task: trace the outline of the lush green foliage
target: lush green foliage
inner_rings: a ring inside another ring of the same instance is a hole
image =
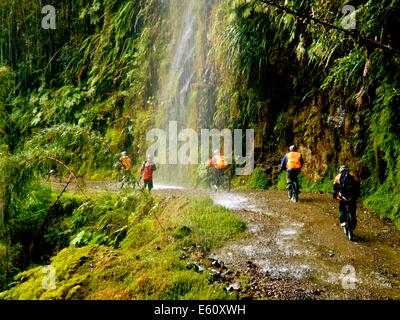
[[[125,149],[131,154],[139,155],[145,129],[150,120],[148,115],[151,109],[150,88],[155,83],[147,75],[153,73],[153,66],[149,55],[154,47],[152,41],[160,16],[156,13],[161,11],[159,1],[126,1],[122,4],[116,0],[86,1],[60,1],[56,4],[57,14],[57,30],[46,30],[41,28],[42,2],[21,0],[17,1],[1,1],[0,8],[0,194],[1,219],[0,238],[10,250],[21,242],[24,258],[14,264],[9,253],[6,254],[7,264],[23,268],[31,262],[45,259],[36,255],[32,247],[43,244],[44,228],[51,219],[57,220],[58,208],[60,204],[47,188],[40,185],[40,178],[51,170],[55,170],[59,176],[69,176],[71,181],[79,186],[82,178],[94,171],[111,169],[116,154]],[[14,271],[1,273],[12,277]]]
[[[246,188],[253,189],[266,189],[271,186],[271,183],[268,175],[259,168],[256,168],[253,172],[246,186]]]
[[[56,288],[52,290],[45,290],[42,285],[43,275],[41,266],[21,273],[16,276],[14,286],[0,295],[1,299],[227,299],[235,297],[223,290],[223,284],[215,283],[210,285],[208,272],[198,273],[186,268],[188,262],[195,261],[199,251],[195,249],[184,251],[188,248],[200,248],[203,252],[221,246],[225,241],[240,236],[246,225],[230,211],[218,206],[214,206],[209,198],[188,199],[184,197],[166,200],[152,198],[146,193],[140,192],[134,193],[124,192],[116,195],[98,194],[92,201],[83,203],[70,214],[65,216],[58,224],[59,239],[51,239],[51,243],[63,243],[64,249],[51,259],[51,265],[56,271]],[[70,203],[72,198],[68,196],[63,203]],[[188,255],[188,260],[181,258],[183,252]],[[64,239],[73,239],[68,245]]]

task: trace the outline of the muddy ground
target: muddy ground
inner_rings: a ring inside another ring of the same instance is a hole
[[[293,299],[297,300],[314,299],[400,299],[400,232],[389,222],[380,219],[359,205],[357,212],[358,222],[353,243],[347,239],[338,223],[338,205],[329,194],[319,194],[301,193],[299,203],[288,202],[286,193],[279,191],[248,191],[224,193],[225,192],[212,193],[196,190],[183,190],[173,186],[156,186],[155,193],[161,195],[190,195],[209,194],[216,203],[236,211],[239,216],[247,222],[246,235],[240,240],[230,242],[226,246],[211,253],[212,257],[224,263],[232,277],[231,282],[239,287],[239,294],[244,298]],[[90,182],[87,187],[91,189],[116,191],[115,184],[106,182],[102,183]]]
[[[247,233],[243,239],[232,243],[214,253],[219,259],[223,260],[228,267],[238,271],[239,278],[244,275],[250,277],[252,286],[247,294],[253,297],[266,297],[276,299],[400,299],[400,234],[391,223],[383,221],[359,206],[358,213],[359,224],[356,230],[354,242],[349,241],[339,225],[337,204],[328,194],[301,194],[300,203],[292,203],[288,201],[285,192],[271,191],[260,191],[226,194],[217,194],[213,196],[215,201],[237,210],[238,214],[247,222]]]

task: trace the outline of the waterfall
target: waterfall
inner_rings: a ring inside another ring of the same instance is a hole
[[[157,97],[158,113],[157,126],[167,132],[170,121],[177,121],[178,132],[183,129],[193,129],[197,132],[205,126],[212,126],[212,123],[205,123],[203,113],[212,113],[214,108],[211,85],[207,80],[210,68],[207,64],[207,56],[210,49],[210,44],[208,39],[210,15],[213,7],[218,1],[214,0],[168,0],[169,9],[164,26],[170,30],[162,30],[169,34],[168,45],[166,49],[165,60],[160,68],[159,87]],[[188,178],[197,167],[192,165],[167,164],[159,166],[158,179],[166,183],[177,182],[182,183],[189,182]],[[169,147],[170,140],[166,139]]]

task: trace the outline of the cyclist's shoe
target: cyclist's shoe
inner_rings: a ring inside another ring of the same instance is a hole
[[[347,223],[346,222],[342,222],[344,223],[341,223],[341,227],[345,227]]]

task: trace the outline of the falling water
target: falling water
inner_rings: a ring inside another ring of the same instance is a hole
[[[159,108],[158,125],[166,131],[171,121],[177,121],[178,131],[184,129],[193,129],[199,132],[199,128],[209,127],[213,124],[207,122],[204,113],[213,113],[213,97],[210,89],[211,85],[207,78],[210,68],[207,63],[207,56],[210,49],[209,34],[209,24],[212,8],[219,0],[168,0],[169,9],[166,26],[170,36],[166,57],[166,61],[160,69],[160,86],[157,99]],[[194,166],[169,164],[161,166],[157,177],[167,183],[176,182],[185,183],[195,168]]]

